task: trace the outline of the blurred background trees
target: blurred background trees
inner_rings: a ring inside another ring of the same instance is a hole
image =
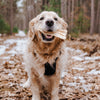
[[[58,13],[59,15],[59,16],[63,17],[65,21],[69,24],[69,33],[73,34],[86,33],[94,34],[95,33],[99,33],[100,35],[100,0],[0,0],[0,33],[9,33],[7,34],[17,33],[18,31],[18,29],[26,31],[28,30],[28,25],[29,21],[42,11],[46,10],[50,11],[54,11]]]

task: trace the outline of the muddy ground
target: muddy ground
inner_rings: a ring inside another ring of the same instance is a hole
[[[66,69],[61,78],[59,88],[59,96],[61,100],[100,100],[100,36],[96,35],[91,36],[87,35],[82,35],[77,38],[71,38],[68,40],[67,41],[66,46],[66,50],[68,50],[69,54],[68,65],[66,65]],[[0,100],[31,100],[32,95],[30,89],[23,88],[23,84],[27,79],[27,75],[24,69],[24,63],[23,58],[25,46],[27,39],[27,37],[26,36],[22,37],[18,36],[6,36],[4,37],[0,37]]]

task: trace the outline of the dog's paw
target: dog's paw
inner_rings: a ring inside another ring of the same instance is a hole
[[[24,88],[29,88],[30,86],[30,80],[28,79],[23,85]]]

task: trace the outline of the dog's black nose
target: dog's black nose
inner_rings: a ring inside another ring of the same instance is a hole
[[[50,27],[54,25],[54,21],[52,20],[47,20],[46,23],[46,25]]]

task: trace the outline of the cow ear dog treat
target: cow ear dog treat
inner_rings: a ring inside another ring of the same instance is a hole
[[[55,36],[65,40],[67,35],[67,30],[62,30],[57,32],[53,35]]]
[[[65,40],[67,36],[67,30],[59,30],[55,32],[49,32],[43,31],[40,29],[39,31],[45,34],[51,35],[59,38]]]

